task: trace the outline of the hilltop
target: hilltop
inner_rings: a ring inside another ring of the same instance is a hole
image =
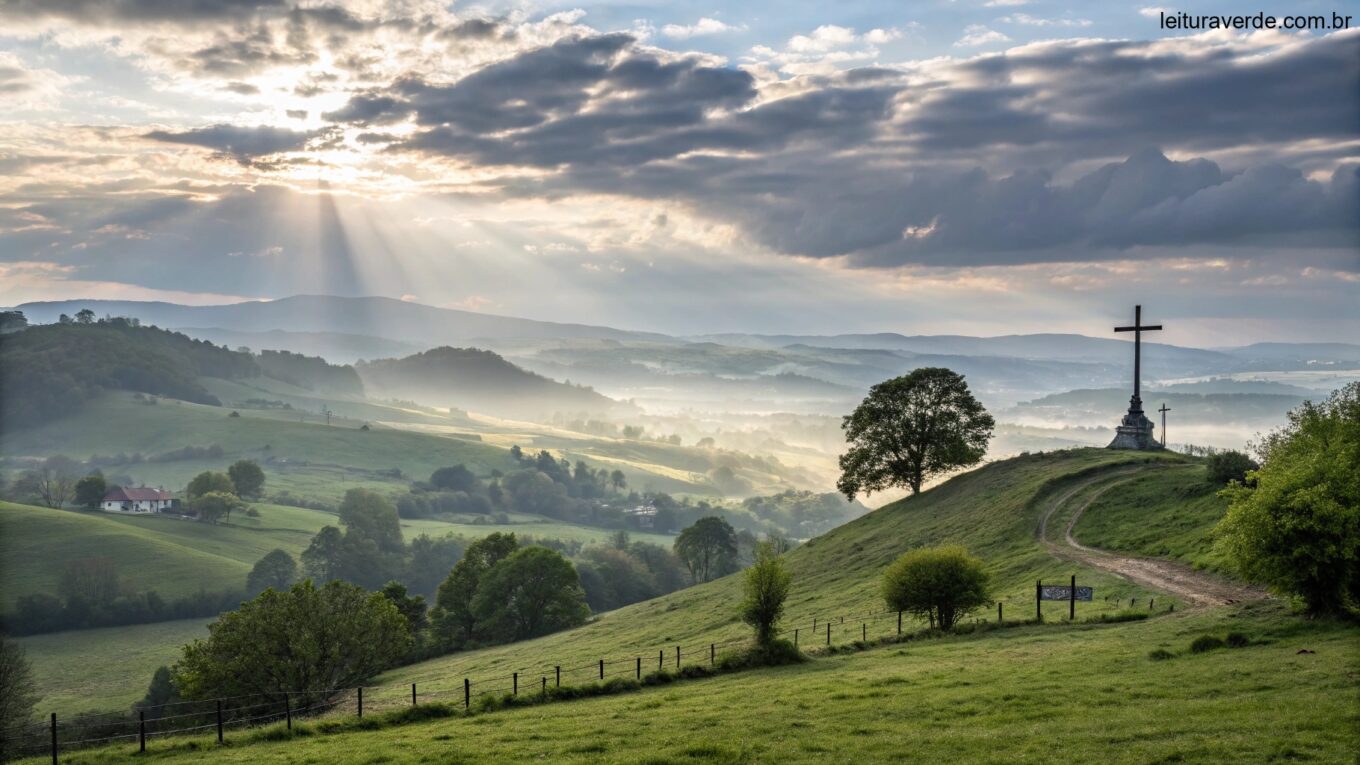
[[[416,400],[427,404],[475,410],[514,419],[544,419],[559,411],[597,414],[624,407],[590,389],[561,383],[522,369],[493,352],[471,348],[454,348],[445,346],[402,358],[359,363],[356,368],[367,389],[375,395]]]

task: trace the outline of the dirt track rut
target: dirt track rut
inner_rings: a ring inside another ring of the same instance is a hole
[[[1086,509],[1099,497],[1146,471],[1160,468],[1141,466],[1103,473],[1080,483],[1051,500],[1040,518],[1037,536],[1054,555],[1116,574],[1143,586],[1169,593],[1194,606],[1213,606],[1266,598],[1264,591],[1198,571],[1182,563],[1111,552],[1083,545],[1073,538],[1072,530]],[[1104,484],[1082,502],[1070,516],[1060,540],[1050,539],[1048,525],[1053,515],[1086,489],[1100,482]]]

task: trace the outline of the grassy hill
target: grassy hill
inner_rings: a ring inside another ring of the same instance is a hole
[[[335,515],[324,511],[258,503],[259,518],[233,516],[231,524],[215,526],[163,516],[125,516],[96,511],[52,509],[0,502],[0,612],[12,610],[16,596],[37,593],[56,594],[58,581],[67,561],[100,556],[115,562],[124,588],[132,592],[153,589],[167,599],[200,592],[241,589],[252,566],[271,549],[284,549],[297,557],[324,525],[339,525]],[[422,533],[437,537],[450,533],[476,538],[497,531],[512,531],[525,535],[595,542],[605,541],[612,531],[560,522],[535,516],[515,514],[508,525],[457,523],[430,519],[402,520],[403,535],[409,540]],[[670,546],[671,537],[635,532],[636,539]]]
[[[993,763],[1036,762],[1113,765],[1162,763],[1285,762],[1352,763],[1360,735],[1355,708],[1355,628],[1288,617],[1277,603],[1188,613],[1130,624],[1033,627],[887,646],[783,668],[733,674],[623,694],[375,729],[320,735],[308,724],[292,737],[278,725],[258,732],[228,731],[227,746],[219,749],[211,738],[151,740],[148,755],[163,763],[377,763],[400,765],[435,762],[489,764],[534,762],[670,765],[755,763],[928,762]],[[115,747],[63,755],[63,762],[85,765],[145,762],[131,740]],[[1190,655],[1185,648],[1197,635],[1242,631],[1255,642],[1250,647]],[[1170,661],[1150,661],[1147,653],[1159,647],[1179,655]]]
[[[1228,501],[1217,496],[1218,487],[1208,481],[1205,467],[1200,464],[1189,464],[1172,469],[1135,477],[1122,484],[1117,491],[1105,493],[1087,508],[1073,529],[1073,535],[1080,543],[1100,548],[1178,560],[1202,569],[1226,572],[1224,557],[1212,547],[1211,531],[1226,512]]]

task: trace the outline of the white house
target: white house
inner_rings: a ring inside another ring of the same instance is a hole
[[[117,488],[106,493],[101,502],[101,509],[108,512],[137,513],[152,513],[170,510],[173,506],[174,501],[170,493],[156,489],[140,487],[138,488]]]

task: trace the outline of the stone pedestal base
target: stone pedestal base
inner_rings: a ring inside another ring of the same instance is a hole
[[[1116,449],[1145,450],[1160,450],[1164,448],[1154,437],[1154,426],[1140,410],[1130,410],[1116,429],[1117,435],[1107,448]]]

